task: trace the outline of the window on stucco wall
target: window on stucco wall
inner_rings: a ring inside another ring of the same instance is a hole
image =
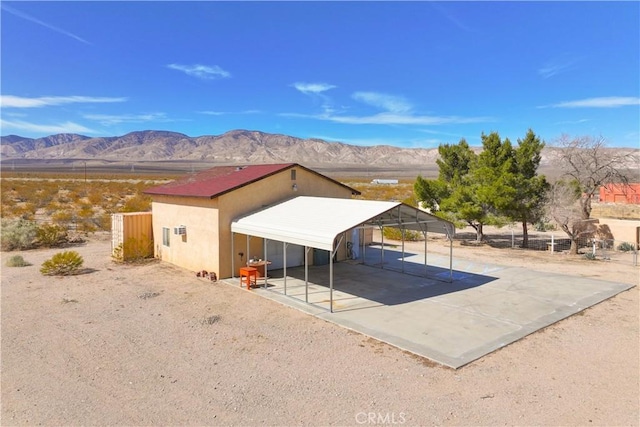
[[[163,245],[166,246],[170,246],[170,228],[164,227],[163,227],[162,231],[163,241]]]
[[[291,180],[296,180],[296,171],[297,170],[293,169],[291,171]]]

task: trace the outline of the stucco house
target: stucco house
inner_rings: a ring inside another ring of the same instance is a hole
[[[245,264],[249,258],[265,258],[264,253],[266,249],[273,268],[283,268],[283,246],[274,241],[267,241],[267,248],[262,238],[232,233],[232,223],[235,219],[287,200],[301,196],[311,196],[338,199],[349,199],[361,193],[354,189],[319,173],[295,163],[239,166],[218,166],[167,184],[148,189],[144,192],[152,197],[152,223],[154,239],[154,257],[193,271],[215,272],[218,278],[225,278],[237,275],[237,268]],[[302,265],[304,256],[298,248],[293,246],[287,250],[286,259],[287,266]]]

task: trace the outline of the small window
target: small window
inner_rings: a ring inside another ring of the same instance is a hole
[[[297,170],[293,169],[291,171],[291,180],[296,180],[296,171]]]
[[[162,231],[163,241],[163,245],[168,247],[169,245],[170,247],[170,228],[164,227],[163,227]]]

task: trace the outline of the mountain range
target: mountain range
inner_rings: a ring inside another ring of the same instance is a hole
[[[0,155],[5,159],[100,159],[118,161],[146,161],[183,160],[230,164],[251,162],[257,163],[297,162],[312,166],[320,164],[365,165],[416,165],[434,162],[438,149],[412,149],[387,146],[358,146],[315,139],[303,139],[285,135],[243,130],[233,130],[217,136],[190,137],[181,133],[149,130],[132,132],[122,136],[106,137],[90,137],[74,134],[60,134],[34,139],[12,135],[0,137]]]
[[[214,164],[277,163],[293,162],[324,169],[330,166],[358,168],[419,168],[435,164],[438,154],[437,148],[404,148],[384,145],[368,146],[359,146],[336,142],[329,142],[319,139],[303,139],[285,135],[246,130],[233,130],[217,136],[212,135],[192,137],[176,132],[148,130],[132,132],[122,136],[104,137],[91,137],[75,134],[59,134],[35,139],[12,135],[0,137],[0,155],[3,160],[78,160],[97,159],[118,162],[151,162],[174,161],[204,162]],[[549,155],[554,148],[548,147],[542,153],[541,170],[549,164]],[[640,153],[638,149],[611,149],[621,151]],[[637,163],[629,167],[637,168]]]

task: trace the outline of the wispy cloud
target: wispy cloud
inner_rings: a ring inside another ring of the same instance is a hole
[[[8,120],[0,119],[0,124],[3,129],[14,129],[19,131],[23,131],[35,133],[53,134],[62,133],[97,133],[96,131],[76,123],[67,121],[67,122],[55,124],[37,124],[20,120]]]
[[[407,112],[412,109],[412,105],[407,100],[402,97],[374,92],[355,92],[352,96],[353,99],[385,110],[390,112],[401,113]]]
[[[461,30],[468,32],[472,31],[470,27],[469,27],[463,22],[455,15],[448,10],[440,3],[432,1],[430,1],[426,3],[428,4],[441,14],[448,20]]]
[[[401,148],[430,148],[439,145],[442,141],[435,139],[425,139],[383,138],[378,137],[370,138],[360,138],[336,137],[318,134],[310,136],[310,137],[324,140],[330,142],[338,142],[351,145],[364,146],[377,146],[384,145],[393,146]]]
[[[42,97],[33,98],[13,96],[11,95],[0,95],[0,106],[3,108],[36,108],[40,107],[53,106],[76,103],[109,103],[124,102],[128,99],[124,97],[99,97],[77,96],[64,96]]]
[[[337,87],[337,86],[325,83],[309,83],[297,82],[290,85],[299,91],[305,94],[319,94],[329,90]]]
[[[580,124],[585,123],[589,121],[589,119],[580,119],[578,120],[573,120],[556,122],[555,125],[567,125]]]
[[[331,98],[326,94],[324,92],[328,91],[337,87],[337,86],[326,83],[314,83],[297,82],[290,85],[305,95],[309,96],[315,102],[320,104],[324,114],[332,114],[335,110],[332,104]]]
[[[212,115],[214,116],[231,115],[258,114],[262,113],[262,111],[258,110],[243,110],[245,111],[236,112],[214,111],[198,111],[199,114]]]
[[[190,76],[196,77],[205,80],[210,80],[222,78],[228,78],[232,75],[227,71],[216,65],[210,66],[198,64],[192,65],[172,64],[168,64],[167,68],[180,71]]]
[[[352,124],[371,124],[394,125],[431,125],[476,123],[492,121],[489,117],[471,117],[449,116],[441,116],[419,115],[405,114],[383,113],[366,116],[327,116],[319,118],[337,123]]]
[[[554,76],[565,72],[571,69],[578,61],[578,59],[569,57],[558,58],[548,62],[538,69],[538,73],[542,78],[547,79]]]
[[[331,106],[328,97],[323,93],[337,86],[324,83],[296,83],[291,85],[304,94],[325,100],[322,106],[323,111],[319,114],[281,113],[282,117],[292,117],[322,120],[345,124],[405,125],[430,125],[474,123],[495,121],[488,117],[433,116],[416,114],[412,112],[413,107],[411,103],[403,97],[389,94],[367,91],[354,92],[351,97],[355,100],[385,111],[371,115],[348,115],[342,114]]]
[[[34,23],[42,26],[51,30],[67,36],[72,38],[82,43],[90,45],[92,44],[88,41],[66,30],[59,28],[48,23],[42,21],[32,16],[27,14],[7,5],[5,1],[0,3],[0,8],[5,11],[13,15]]]
[[[628,106],[640,105],[640,98],[636,97],[597,97],[593,98],[589,98],[580,100],[566,101],[550,105],[549,107],[556,108],[614,108]],[[544,106],[539,108],[546,108]]]
[[[173,120],[167,118],[165,113],[157,112],[159,113],[131,114],[112,115],[102,114],[87,114],[83,116],[84,118],[95,121],[107,126],[124,123],[133,123],[156,122],[169,122]]]
[[[343,115],[321,114],[313,115],[294,113],[282,113],[281,116],[289,117],[308,118],[329,121],[337,123],[348,124],[400,125],[428,125],[461,124],[492,122],[496,120],[489,117],[472,117],[450,116],[436,116],[388,113],[381,113],[373,115],[363,116],[349,116]]]

